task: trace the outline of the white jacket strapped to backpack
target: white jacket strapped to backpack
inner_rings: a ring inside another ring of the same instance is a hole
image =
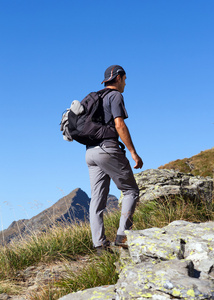
[[[63,114],[61,124],[61,128],[67,128],[67,127],[63,125],[67,125],[68,121],[68,115],[69,111],[72,111],[75,115],[79,115],[83,113],[84,112],[84,108],[82,104],[77,100],[74,100],[71,104],[70,108]],[[64,134],[64,131],[63,134],[63,139],[67,141],[73,141],[73,139],[70,134],[69,137],[67,137],[69,133]]]

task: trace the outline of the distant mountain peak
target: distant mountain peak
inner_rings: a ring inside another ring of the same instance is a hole
[[[13,221],[8,228],[1,232],[0,239],[0,244],[5,244],[9,243],[13,239],[18,239],[23,236],[32,234],[32,232],[40,232],[47,229],[47,228],[58,222],[67,222],[71,223],[75,221],[76,222],[88,220],[89,214],[89,207],[90,199],[86,193],[80,188],[75,188],[72,192],[58,200],[57,202],[47,209],[44,210],[35,216],[30,219],[22,219],[17,221]],[[115,196],[109,195],[108,200],[110,210],[117,207],[118,201]]]

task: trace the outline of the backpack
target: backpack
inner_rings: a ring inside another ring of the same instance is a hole
[[[118,134],[114,126],[109,124],[111,121],[106,125],[104,121],[103,102],[103,98],[113,89],[104,89],[97,92],[92,92],[85,97],[81,102],[74,100],[71,105],[71,108],[66,111],[63,115],[62,118],[60,130],[62,131],[63,137],[66,141],[71,141],[75,140],[80,143],[89,146],[94,146],[99,144],[103,139],[114,138],[118,138]]]

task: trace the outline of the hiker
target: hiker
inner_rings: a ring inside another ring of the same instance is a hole
[[[137,153],[134,146],[128,129],[124,121],[128,116],[126,111],[122,94],[124,92],[126,76],[124,69],[118,65],[112,65],[105,70],[103,83],[106,89],[112,89],[103,99],[103,109],[105,122],[115,127],[118,137],[112,138],[104,139],[96,145],[86,147],[86,161],[89,169],[89,173],[91,189],[90,214],[90,224],[91,228],[93,245],[97,251],[104,250],[110,247],[110,241],[106,240],[103,218],[103,213],[106,206],[107,198],[109,193],[110,181],[112,178],[118,189],[122,191],[123,195],[120,222],[115,241],[115,245],[127,248],[125,230],[130,230],[132,226],[132,219],[139,196],[139,190],[137,185],[129,162],[125,155],[125,147],[121,147],[118,140],[119,137],[130,152],[135,164],[134,169],[142,168],[143,162],[141,158]]]

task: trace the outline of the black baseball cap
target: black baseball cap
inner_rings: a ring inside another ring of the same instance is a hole
[[[122,75],[126,74],[124,69],[120,66],[118,65],[113,65],[109,67],[108,67],[105,72],[104,75],[104,79],[101,84],[104,84],[102,83],[107,82],[113,80],[118,74]]]

